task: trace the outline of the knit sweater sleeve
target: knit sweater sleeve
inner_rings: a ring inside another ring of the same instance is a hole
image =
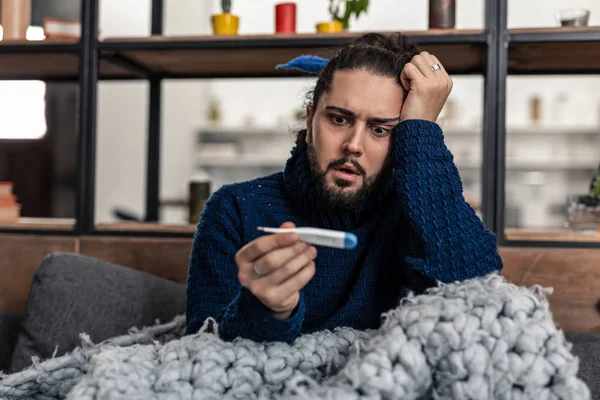
[[[300,332],[305,310],[304,301],[302,295],[299,305],[292,315],[286,319],[278,319],[272,316],[266,307],[249,291],[238,282],[238,268],[235,262],[235,254],[244,245],[241,214],[236,204],[235,196],[226,189],[222,188],[211,196],[202,213],[193,242],[188,273],[186,305],[187,328],[186,334],[196,333],[208,317],[214,318],[218,324],[219,335],[225,340],[232,340],[237,337],[242,337],[260,342],[268,341],[292,342]]]
[[[399,247],[408,247],[408,254],[405,260],[412,269],[432,280],[446,282],[458,281],[484,275],[502,268],[502,262],[497,250],[496,238],[484,225],[470,205],[464,200],[462,183],[451,153],[445,145],[442,131],[438,124],[423,120],[406,120],[397,125],[394,132],[395,148],[394,177],[400,200],[401,213],[409,230],[407,243],[401,243]]]

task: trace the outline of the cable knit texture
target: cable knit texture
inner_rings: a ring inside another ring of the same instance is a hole
[[[8,400],[27,399],[138,399],[151,400],[174,399],[295,399],[299,400],[408,399],[471,399],[590,400],[590,389],[577,377],[578,360],[571,352],[571,345],[553,322],[545,295],[549,291],[537,286],[531,289],[518,287],[494,273],[488,276],[437,286],[418,296],[410,294],[395,308],[383,314],[384,321],[380,329],[363,331],[345,328],[300,335],[291,345],[281,342],[257,342],[240,338],[228,342],[202,328],[197,334],[182,336],[186,323],[183,315],[170,322],[94,345],[85,336],[83,346],[66,355],[39,363],[19,373],[0,377],[0,398]]]
[[[344,327],[359,329],[375,329],[380,325],[382,313],[396,306],[399,300],[411,291],[419,293],[439,282],[459,281],[484,275],[503,268],[497,250],[495,236],[487,230],[463,197],[460,177],[450,152],[445,145],[442,131],[437,124],[421,120],[408,120],[397,125],[393,133],[393,175],[382,189],[362,207],[350,212],[344,212],[326,207],[319,197],[311,175],[305,145],[300,145],[293,150],[283,172],[250,181],[222,187],[211,196],[201,216],[194,239],[189,268],[186,315],[188,319],[187,334],[195,333],[209,316],[215,318],[220,327],[221,336],[227,340],[241,337],[258,341],[282,341],[290,343],[300,334]],[[262,234],[256,229],[259,225],[276,227],[289,220],[299,226],[309,226],[350,231],[358,236],[358,246],[352,250],[318,247],[315,276],[301,292],[300,304],[291,316],[284,320],[275,318],[261,302],[239,284],[234,256],[239,249]]]

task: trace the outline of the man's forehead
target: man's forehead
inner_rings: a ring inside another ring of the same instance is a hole
[[[338,71],[334,76],[332,84],[328,93],[324,93],[322,99],[321,104],[323,108],[331,106],[340,107],[351,111],[355,113],[366,113],[370,116],[385,117],[391,117],[399,114],[401,106],[403,102],[404,94],[402,88],[397,84],[393,78],[373,76],[367,72],[357,71]]]

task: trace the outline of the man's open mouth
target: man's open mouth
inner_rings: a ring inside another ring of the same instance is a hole
[[[335,168],[336,170],[350,174],[359,175],[359,174],[355,167],[346,165],[345,165]]]

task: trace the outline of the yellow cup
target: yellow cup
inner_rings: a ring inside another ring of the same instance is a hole
[[[343,26],[342,22],[335,20],[331,21],[318,23],[316,25],[317,32],[322,33],[330,33],[343,32]]]
[[[239,23],[239,17],[235,15],[227,13],[220,14],[212,15],[211,19],[213,31],[214,35],[235,35],[238,33]]]

